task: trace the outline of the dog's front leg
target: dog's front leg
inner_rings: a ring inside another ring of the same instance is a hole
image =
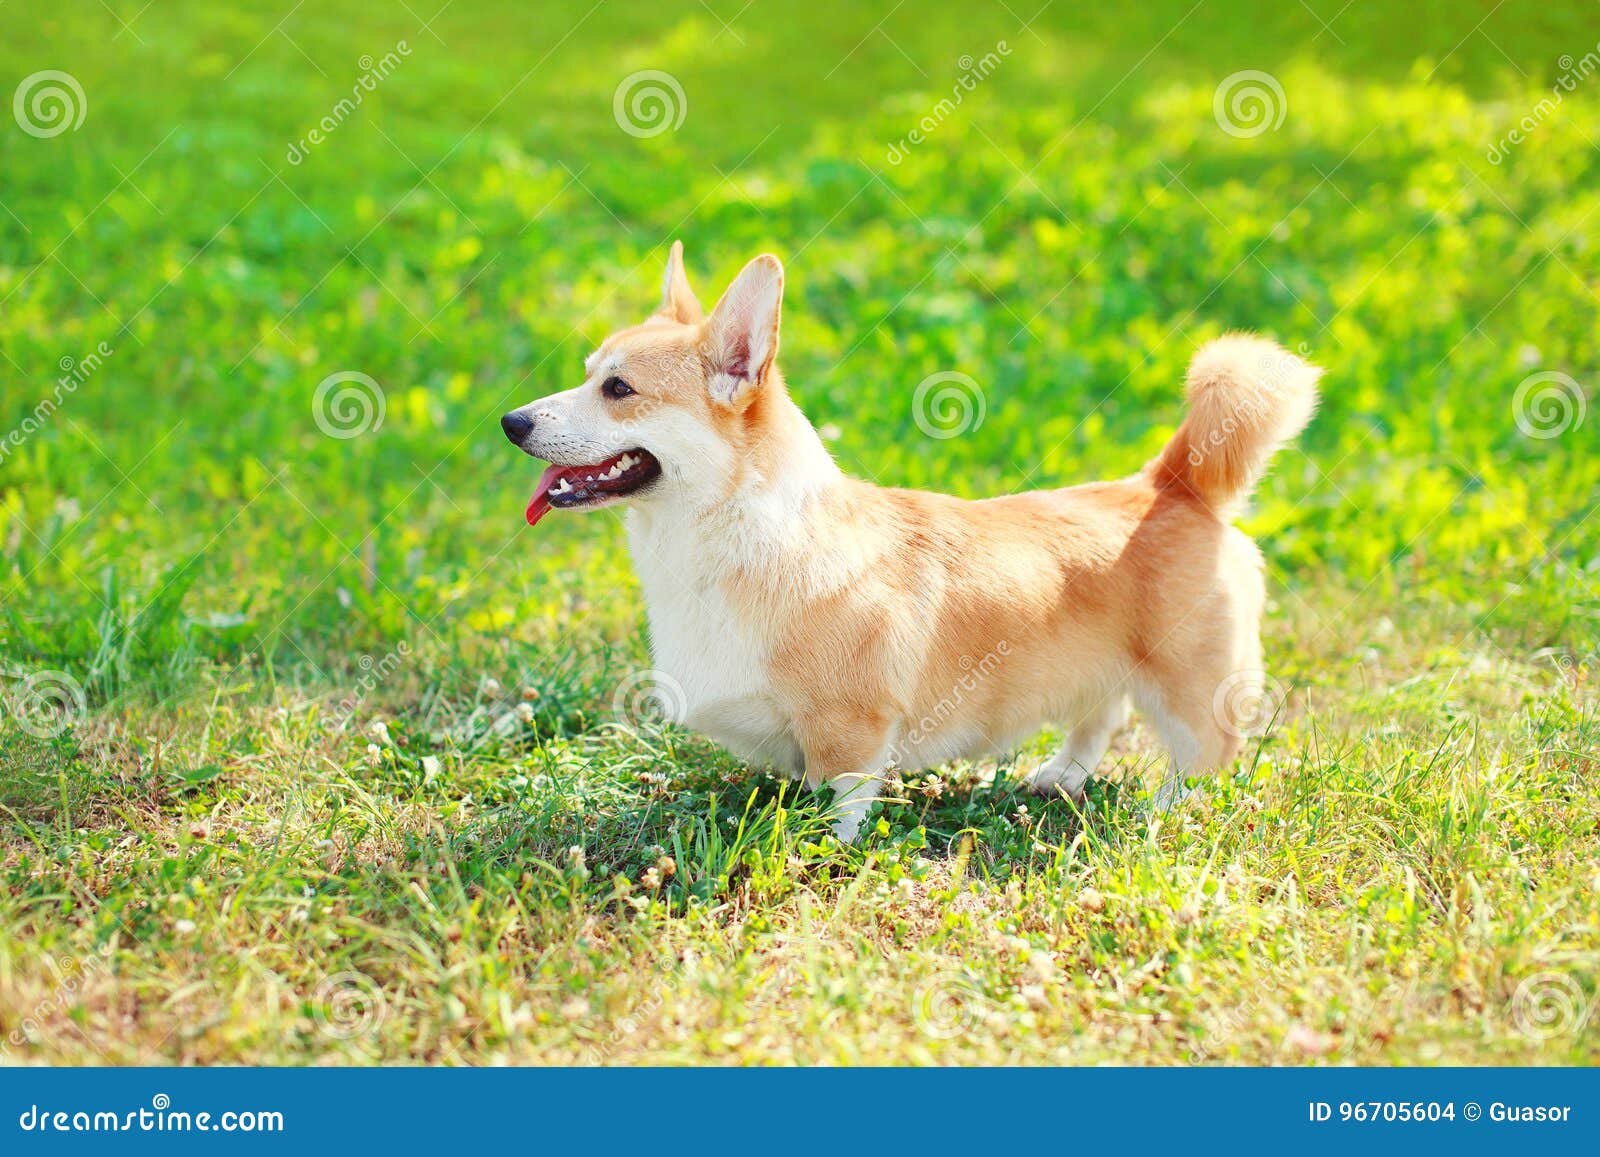
[[[888,719],[876,713],[830,711],[809,715],[801,729],[800,742],[804,751],[807,785],[814,790],[826,783],[833,787],[835,811],[834,832],[841,841],[853,844],[874,801],[881,795],[884,773],[890,761],[893,729]]]

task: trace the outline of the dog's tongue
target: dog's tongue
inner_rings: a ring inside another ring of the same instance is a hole
[[[533,496],[527,507],[525,516],[528,525],[533,526],[552,509],[548,496],[550,490],[568,468],[558,465],[549,465],[540,477]]]

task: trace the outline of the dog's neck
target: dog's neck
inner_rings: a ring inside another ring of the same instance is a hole
[[[775,380],[764,387],[760,441],[747,449],[748,463],[730,498],[723,504],[734,518],[754,516],[781,521],[803,517],[829,487],[841,480],[842,474],[812,424],[792,400],[782,380],[774,371]]]
[[[650,610],[651,632],[671,631],[665,621],[702,605],[708,591],[736,589],[743,613],[703,624],[705,631],[737,631],[761,638],[798,606],[849,582],[863,565],[853,537],[829,533],[829,518],[837,516],[848,481],[814,428],[779,382],[763,399],[756,443],[744,447],[744,459],[729,491],[699,506],[684,501],[636,502],[627,516],[628,546]]]
[[[630,533],[654,538],[665,535],[738,548],[737,553],[758,555],[791,544],[797,534],[802,534],[808,516],[831,487],[844,478],[815,429],[791,398],[780,379],[764,384],[757,432],[742,452],[743,458],[727,492],[697,503],[680,494],[664,496],[665,501],[636,503],[629,515]]]

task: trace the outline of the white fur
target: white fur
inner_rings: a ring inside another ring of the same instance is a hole
[[[722,595],[723,578],[738,567],[765,565],[789,542],[804,541],[807,512],[841,473],[817,438],[802,444],[779,478],[755,478],[724,502],[712,504],[690,476],[674,488],[697,493],[651,494],[636,497],[626,519],[630,549],[645,598],[654,667],[672,682],[669,692],[678,696],[685,724],[708,735],[741,756],[792,774],[802,768],[801,756],[787,717],[771,692],[767,671],[775,623],[742,626]],[[660,443],[663,431],[653,427],[651,441]]]

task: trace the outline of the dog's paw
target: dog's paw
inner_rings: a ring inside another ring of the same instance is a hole
[[[860,815],[844,814],[835,819],[831,825],[834,836],[841,844],[852,845],[858,841],[864,817]]]
[[[1064,798],[1081,807],[1087,801],[1087,788],[1092,777],[1089,773],[1073,774],[1080,769],[1063,770],[1040,766],[1022,782],[1022,786],[1032,794],[1048,799]]]

